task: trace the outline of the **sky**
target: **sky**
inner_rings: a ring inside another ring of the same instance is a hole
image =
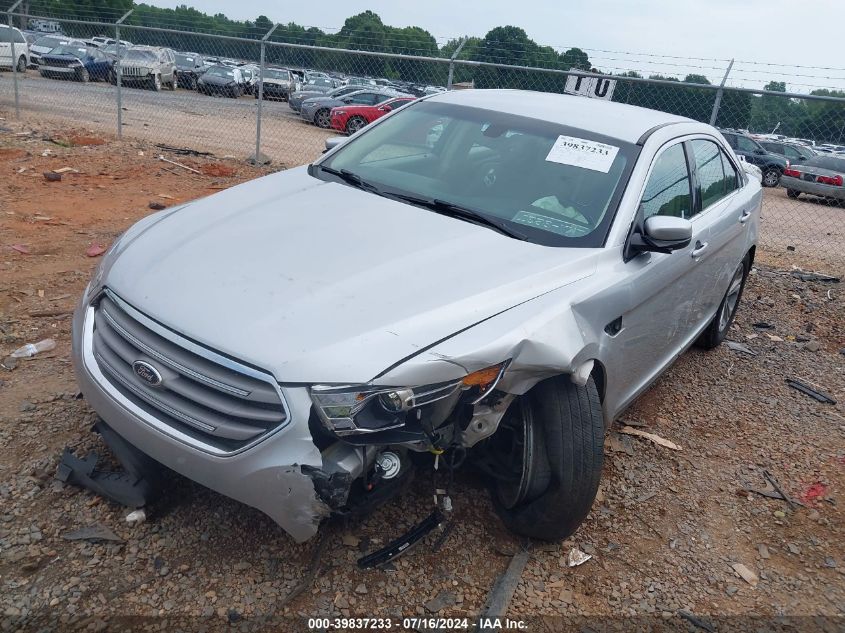
[[[322,0],[318,2],[251,0],[143,0],[152,5],[167,7],[187,4],[207,13],[222,13],[233,19],[253,19],[262,14],[277,22],[316,26],[328,32],[338,30],[347,17],[369,9],[380,15],[384,23],[396,27],[419,26],[429,31],[441,44],[451,38],[467,35],[482,36],[495,26],[510,25],[522,27],[535,42],[557,48],[579,47],[588,51],[595,67],[613,72],[628,70],[684,76],[688,73],[702,74],[718,84],[731,57],[737,59],[727,85],[760,87],[770,80],[786,80],[788,91],[807,92],[817,87],[845,89],[845,59],[841,37],[841,0],[592,0],[588,1],[514,0]]]

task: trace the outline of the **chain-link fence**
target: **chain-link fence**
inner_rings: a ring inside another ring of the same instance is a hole
[[[37,26],[43,31],[54,30],[62,36],[45,33],[27,43],[10,28],[0,28],[0,65],[9,69],[0,80],[0,107],[15,115],[53,119],[106,133],[248,159],[269,160],[289,168],[318,158],[328,137],[352,132],[371,121],[370,115],[333,111],[343,97],[361,89],[352,105],[388,103],[400,95],[418,96],[446,89],[510,88],[585,95],[660,110],[713,124],[722,129],[738,154],[760,167],[767,185],[764,198],[762,246],[779,251],[795,248],[824,257],[845,254],[844,203],[836,200],[836,175],[819,169],[786,171],[786,181],[801,189],[786,189],[780,181],[785,171],[805,159],[789,152],[818,153],[835,161],[836,146],[845,145],[845,98],[726,86],[730,65],[720,85],[640,77],[633,73],[618,75],[509,63],[512,54],[504,49],[492,60],[465,59],[458,44],[448,57],[425,56],[411,44],[404,53],[338,49],[290,37],[289,26],[258,25],[244,38],[206,32],[146,26],[142,16],[131,11],[110,21],[32,15],[19,11],[18,1],[5,14],[8,25]],[[783,145],[772,133],[803,140],[804,145]],[[753,141],[747,133],[770,133],[771,138]],[[304,97],[325,97],[315,102]]]

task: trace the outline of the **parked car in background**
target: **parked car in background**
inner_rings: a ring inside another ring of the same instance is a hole
[[[375,120],[400,107],[415,100],[413,96],[389,99],[378,105],[357,105],[353,104],[336,107],[331,110],[331,128],[351,135]]]
[[[763,177],[763,185],[767,187],[777,187],[783,172],[788,166],[788,160],[784,157],[766,150],[759,143],[747,135],[722,131],[723,135],[736,154],[741,155],[750,163],[755,165],[761,170]]]
[[[834,154],[845,153],[845,146],[828,143],[826,143],[818,146],[814,149],[818,152],[826,154]]]
[[[781,180],[781,184],[786,190],[789,197],[795,199],[802,193],[811,195],[837,202],[845,202],[845,156],[817,155],[796,164],[791,164],[785,171]]]
[[[337,81],[327,77],[313,77],[311,78],[306,78],[304,82],[300,84],[299,92],[308,92],[318,94],[324,94],[328,93],[337,87]]]
[[[211,96],[223,96],[233,98],[237,98],[243,95],[244,85],[244,80],[240,69],[222,65],[217,65],[211,67],[199,77],[197,84],[197,90],[199,93]]]
[[[17,72],[24,73],[30,64],[30,58],[29,45],[26,38],[23,34],[20,29],[0,24],[0,68],[15,68]],[[14,59],[11,51],[14,45]]]
[[[251,64],[245,64],[238,67],[241,72],[243,84],[243,94],[253,94],[258,81],[259,71],[258,66]]]
[[[288,103],[290,108],[296,112],[300,112],[301,107],[303,102],[310,98],[322,96],[326,96],[336,98],[358,91],[360,87],[354,85],[352,86],[342,86],[334,89],[326,93],[321,91],[305,90],[299,90],[293,93],[289,98]]]
[[[469,90],[443,93],[395,111],[329,151],[311,165],[288,169],[147,217],[117,238],[80,298],[72,325],[72,358],[79,386],[107,443],[111,438],[136,465],[159,464],[268,514],[298,542],[313,537],[324,517],[362,514],[406,491],[414,475],[433,486],[435,513],[416,532],[450,521],[467,521],[478,533],[494,531],[479,504],[487,501],[476,488],[452,498],[479,497],[454,514],[434,470],[466,462],[491,489],[492,507],[511,531],[526,537],[558,541],[573,533],[589,513],[601,482],[606,431],[691,345],[714,349],[728,336],[756,250],[762,193],[714,128],[682,117],[619,103],[516,90]],[[697,403],[702,418],[720,406],[702,396]],[[436,152],[425,141],[436,126],[441,126]],[[395,523],[376,526],[383,544]]]
[[[119,66],[121,70],[122,83],[129,85],[140,85],[159,92],[163,86],[167,86],[171,90],[175,90],[178,82],[178,74],[175,62],[175,56],[172,50],[168,48],[144,46],[134,46],[125,52],[124,56],[115,66]]]
[[[377,88],[381,85],[374,79],[363,77],[353,76],[349,76],[351,77],[346,77],[343,83],[346,85],[355,86],[359,86],[362,88]]]
[[[187,52],[175,52],[174,54],[178,78],[177,82],[180,87],[190,90],[196,90],[199,77],[207,70],[204,60],[199,54]]]
[[[60,35],[44,35],[36,39],[36,40],[30,47],[30,66],[37,67],[41,62],[41,55],[48,53],[59,46],[72,43],[76,45],[84,45],[84,42]]]
[[[264,99],[277,99],[287,101],[293,89],[294,83],[294,79],[292,74],[288,69],[282,68],[265,68],[260,81],[261,87],[261,93]],[[257,84],[254,91],[255,98],[259,99],[259,85]]]
[[[300,115],[303,119],[322,128],[328,128],[332,126],[331,113],[332,108],[347,105],[376,105],[395,97],[406,96],[391,90],[373,89],[356,90],[339,98],[328,96],[308,98],[302,103]]]
[[[124,54],[133,46],[115,42],[104,46],[98,49],[103,53],[115,60],[117,60],[119,56],[121,58],[126,55]]]
[[[39,67],[39,73],[44,77],[55,79],[70,79],[86,83],[90,81],[108,81],[112,79],[114,74],[114,59],[93,46],[85,46],[70,44],[58,46],[50,52],[42,55]]]
[[[774,141],[761,141],[760,145],[769,152],[783,156],[791,163],[808,159],[818,154],[813,150],[806,146],[798,144]]]

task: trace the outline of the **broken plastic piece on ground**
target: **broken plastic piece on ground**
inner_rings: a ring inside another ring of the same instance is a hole
[[[677,615],[694,626],[710,633],[716,633],[716,629],[709,622],[705,621],[686,610],[681,609],[677,611]]]
[[[13,358],[27,358],[32,357],[41,352],[50,351],[56,348],[56,341],[50,338],[39,341],[35,344],[30,343],[23,346],[14,351],[10,356]]]
[[[44,172],[43,175],[47,182],[58,182],[62,180],[62,174],[54,172]]]
[[[822,403],[832,404],[836,404],[836,401],[829,395],[823,392],[818,391],[806,384],[796,379],[787,378],[785,381],[791,387],[809,396]]]
[[[146,512],[142,507],[129,513],[125,518],[126,522],[132,525],[139,524],[145,522],[147,517]]]
[[[806,504],[809,504],[824,498],[827,493],[827,486],[820,482],[815,482],[806,488],[805,490],[801,495],[801,501]]]
[[[736,563],[731,566],[734,571],[748,583],[753,587],[757,586],[759,579],[756,573],[743,564],[739,563]]]
[[[815,281],[822,282],[839,283],[840,279],[839,277],[813,272],[806,272],[799,269],[792,272],[792,276],[802,281],[809,282]]]
[[[101,255],[106,252],[107,248],[99,244],[95,243],[91,245],[86,249],[86,255],[89,257],[96,257]]]
[[[85,459],[78,458],[68,448],[64,451],[55,476],[61,481],[89,489],[97,494],[129,507],[139,508],[149,503],[160,491],[160,484],[164,469],[160,464],[129,444],[102,421],[94,425],[94,431],[100,434],[119,462],[127,470],[120,472],[95,470],[100,457],[92,451]]]
[[[62,537],[67,540],[107,541],[118,542],[123,542],[123,539],[118,536],[109,528],[101,524],[95,524],[73,531],[64,533]]]
[[[443,523],[445,518],[439,510],[435,510],[425,519],[404,535],[393,541],[383,548],[359,559],[357,563],[359,568],[364,569],[379,567],[392,561],[409,550],[417,543]]]
[[[591,559],[592,555],[586,553],[577,548],[572,548],[567,555],[567,566],[572,567],[579,566]]]
[[[756,356],[759,354],[742,343],[731,341],[724,341],[730,350],[741,352],[752,356]]]
[[[683,451],[682,447],[655,434],[647,432],[627,426],[625,426],[618,432],[645,438],[661,446],[678,451]]]

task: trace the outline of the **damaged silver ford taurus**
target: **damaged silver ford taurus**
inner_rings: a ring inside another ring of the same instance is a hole
[[[397,110],[353,136],[337,142],[315,163],[265,177],[141,220],[115,242],[83,296],[74,320],[74,360],[82,392],[118,441],[174,471],[266,513],[298,541],[313,536],[323,517],[366,510],[400,492],[416,469],[471,464],[488,477],[496,510],[510,529],[533,538],[558,539],[571,534],[588,514],[599,484],[605,429],[618,415],[694,342],[711,349],[724,339],[738,305],[757,242],[761,191],[715,128],[685,118],[624,105],[554,94],[480,90],[437,94]]]

